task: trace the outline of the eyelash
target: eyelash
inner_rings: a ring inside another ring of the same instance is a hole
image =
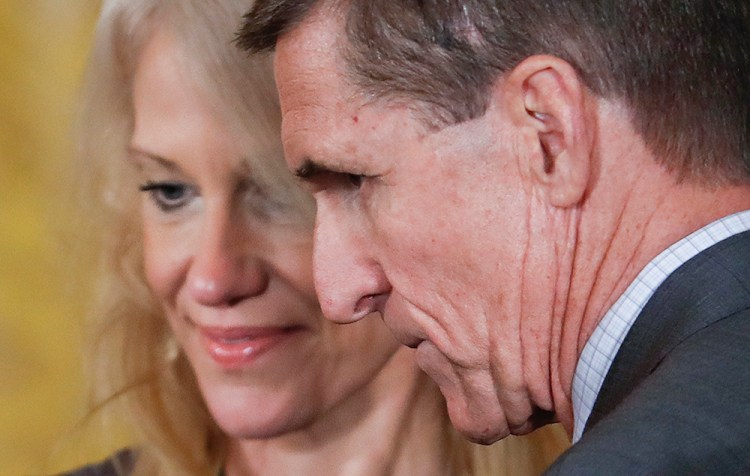
[[[352,186],[356,188],[360,188],[367,177],[364,175],[347,173],[349,174],[345,174],[346,179],[349,181]]]
[[[139,187],[140,191],[148,193],[154,204],[161,210],[165,212],[171,212],[186,206],[193,195],[191,186],[178,182],[147,182]],[[174,194],[179,193],[179,197],[169,196]]]

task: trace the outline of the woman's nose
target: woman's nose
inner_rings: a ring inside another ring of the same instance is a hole
[[[207,306],[230,306],[242,300],[260,295],[266,290],[269,282],[268,264],[263,260],[259,250],[253,250],[253,240],[249,233],[245,232],[241,223],[234,223],[229,216],[206,221],[200,234],[200,239],[193,257],[188,274],[188,285],[191,296],[198,303]]]

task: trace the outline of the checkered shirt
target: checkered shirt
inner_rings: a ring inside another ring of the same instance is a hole
[[[681,265],[702,251],[727,238],[750,229],[750,209],[720,219],[702,228],[674,244],[651,261],[638,275],[623,294],[604,316],[587,342],[579,359],[574,376],[572,391],[572,398],[574,413],[574,424],[573,443],[580,439],[606,375],[626,335],[647,302],[662,282]]]

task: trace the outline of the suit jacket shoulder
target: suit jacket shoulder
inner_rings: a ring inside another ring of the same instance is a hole
[[[681,267],[662,284],[641,313],[627,336],[605,380],[582,438],[551,467],[548,474],[660,474],[750,474],[750,318],[750,233],[746,232],[723,241],[696,256]]]

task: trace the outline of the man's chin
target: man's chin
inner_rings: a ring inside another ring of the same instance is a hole
[[[488,445],[509,436],[510,432],[504,420],[482,418],[481,415],[476,415],[466,411],[465,405],[453,405],[449,401],[448,406],[449,417],[455,429],[468,440],[476,444]],[[458,406],[462,408],[455,408]]]
[[[454,368],[446,357],[430,341],[421,341],[417,347],[416,360],[421,369],[435,381],[446,400],[449,417],[456,430],[469,440],[476,443],[489,445],[507,436],[511,433],[498,401],[497,397],[491,382],[475,387],[459,378]]]
[[[519,425],[512,426],[500,415],[495,416],[475,413],[467,410],[467,406],[460,402],[453,405],[449,401],[448,411],[451,422],[458,432],[467,439],[475,443],[486,445],[491,444],[510,435],[519,436],[528,434],[545,425],[558,422],[553,413],[541,411],[530,419]]]

